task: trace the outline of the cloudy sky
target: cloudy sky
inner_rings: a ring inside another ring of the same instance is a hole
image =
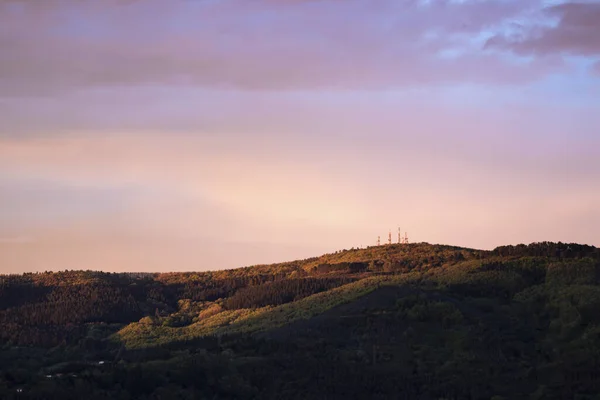
[[[600,1],[465,0],[0,0],[0,273],[73,269],[98,269],[114,271],[207,270],[289,260],[357,246],[367,246],[401,226],[412,240],[489,249],[499,245],[548,240],[600,244]]]

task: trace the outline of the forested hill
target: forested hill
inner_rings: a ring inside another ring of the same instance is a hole
[[[600,391],[600,249],[586,245],[544,242],[528,245],[504,246],[488,251],[429,244],[388,245],[342,251],[305,260],[211,272],[148,274],[71,271],[0,276],[0,398],[317,398],[421,398],[425,399],[456,398],[591,398]]]

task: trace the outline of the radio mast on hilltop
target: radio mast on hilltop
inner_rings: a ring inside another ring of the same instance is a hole
[[[398,243],[401,244],[409,244],[407,232],[404,232],[404,236],[402,233],[401,228],[398,228]]]
[[[408,240],[408,236],[407,232],[404,232],[404,236],[403,237],[401,229],[399,226],[398,231],[398,244],[408,244],[409,242]],[[390,230],[388,234],[388,244],[391,245],[392,243],[392,231]],[[379,235],[377,238],[377,246],[381,246],[381,238]]]

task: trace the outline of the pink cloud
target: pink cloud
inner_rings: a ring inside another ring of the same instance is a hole
[[[0,236],[0,245],[4,244],[6,245],[25,244],[35,242],[35,238],[28,236],[18,235],[20,236],[6,236],[4,237]]]

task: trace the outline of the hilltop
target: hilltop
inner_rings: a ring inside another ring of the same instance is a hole
[[[600,249],[586,245],[544,242],[528,245],[504,246],[488,251],[424,243],[388,245],[342,251],[304,260],[210,272],[139,274],[72,271],[0,276],[0,339],[3,345],[0,355],[0,397],[59,398],[326,398],[493,398],[589,398],[600,389],[600,378],[596,372],[600,361]]]

